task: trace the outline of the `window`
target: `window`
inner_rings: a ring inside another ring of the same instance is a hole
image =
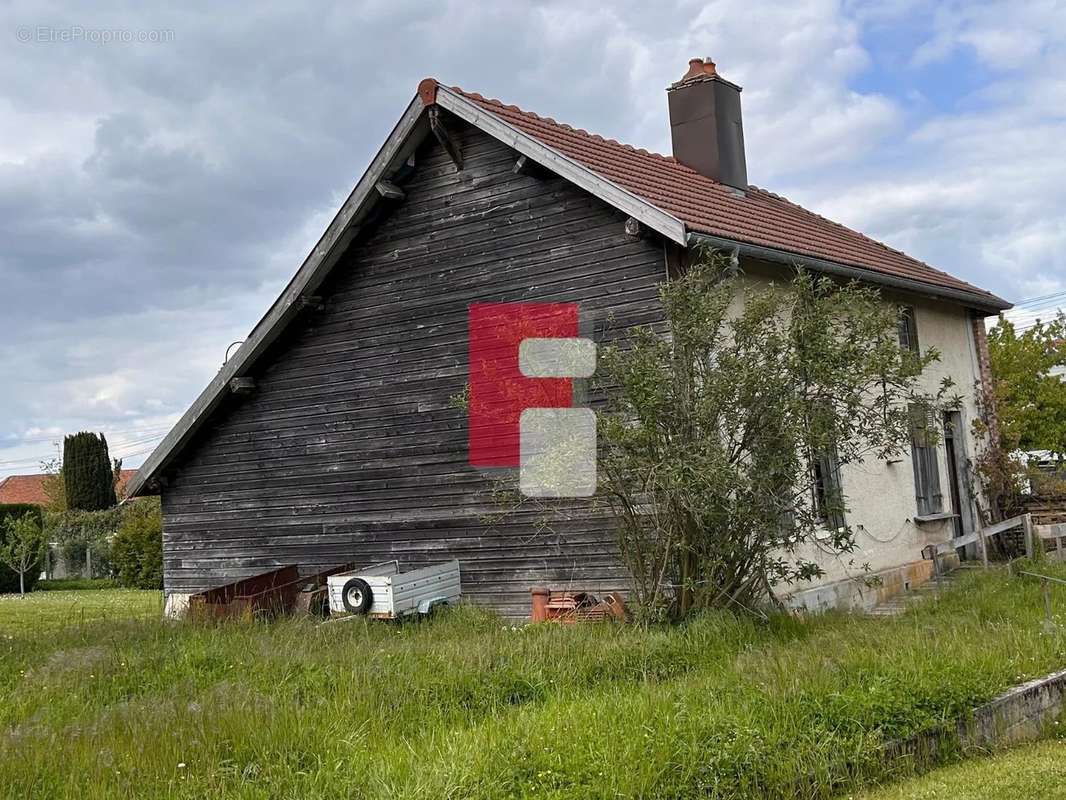
[[[912,448],[918,515],[923,516],[939,513],[943,510],[937,457],[935,421],[930,408],[923,404],[910,405]]]
[[[915,319],[915,311],[913,307],[909,306],[905,306],[900,309],[898,320],[898,334],[900,346],[915,352],[919,351],[918,337]]]
[[[838,531],[845,526],[843,500],[840,482],[840,469],[835,450],[812,457],[811,461],[813,500],[813,511],[818,522],[829,530]]]

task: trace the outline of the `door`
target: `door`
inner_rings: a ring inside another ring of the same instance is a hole
[[[957,410],[944,414],[944,437],[952,512],[956,515],[953,520],[955,537],[963,536],[973,531],[972,500],[967,479],[967,470],[965,446],[961,419],[961,415]]]

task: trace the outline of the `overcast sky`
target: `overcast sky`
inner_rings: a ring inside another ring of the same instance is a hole
[[[724,76],[741,85],[750,180],[1014,301],[1066,291],[1066,2],[957,3],[880,0],[862,2],[730,0],[666,3],[355,2],[336,3],[217,5],[218,13],[194,11],[191,4],[7,2],[0,9],[0,475],[33,471],[65,431],[102,430],[128,466],[136,466],[216,372],[230,342],[242,339],[295,271],[426,75],[635,145],[669,153],[665,87],[681,76],[691,55],[712,56]]]

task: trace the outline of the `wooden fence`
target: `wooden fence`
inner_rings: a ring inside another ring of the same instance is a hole
[[[990,526],[979,528],[970,534],[936,545],[936,556],[953,554],[956,550],[971,545],[976,545],[984,566],[988,565],[988,545],[991,537],[1019,530],[1021,531],[1027,557],[1033,558],[1039,549],[1047,551],[1047,547],[1044,543],[1049,541],[1054,542],[1057,558],[1061,560],[1066,550],[1066,523],[1058,523],[1045,525],[1035,524],[1031,513],[1025,513],[1008,519]]]

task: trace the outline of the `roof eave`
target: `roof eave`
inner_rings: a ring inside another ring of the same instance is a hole
[[[722,249],[731,249],[753,258],[805,267],[817,271],[906,291],[929,295],[957,303],[973,309],[987,316],[994,315],[1011,308],[1013,304],[994,295],[939,286],[921,281],[889,275],[867,268],[828,260],[793,252],[702,233],[691,233],[689,237],[690,243],[703,244]]]

